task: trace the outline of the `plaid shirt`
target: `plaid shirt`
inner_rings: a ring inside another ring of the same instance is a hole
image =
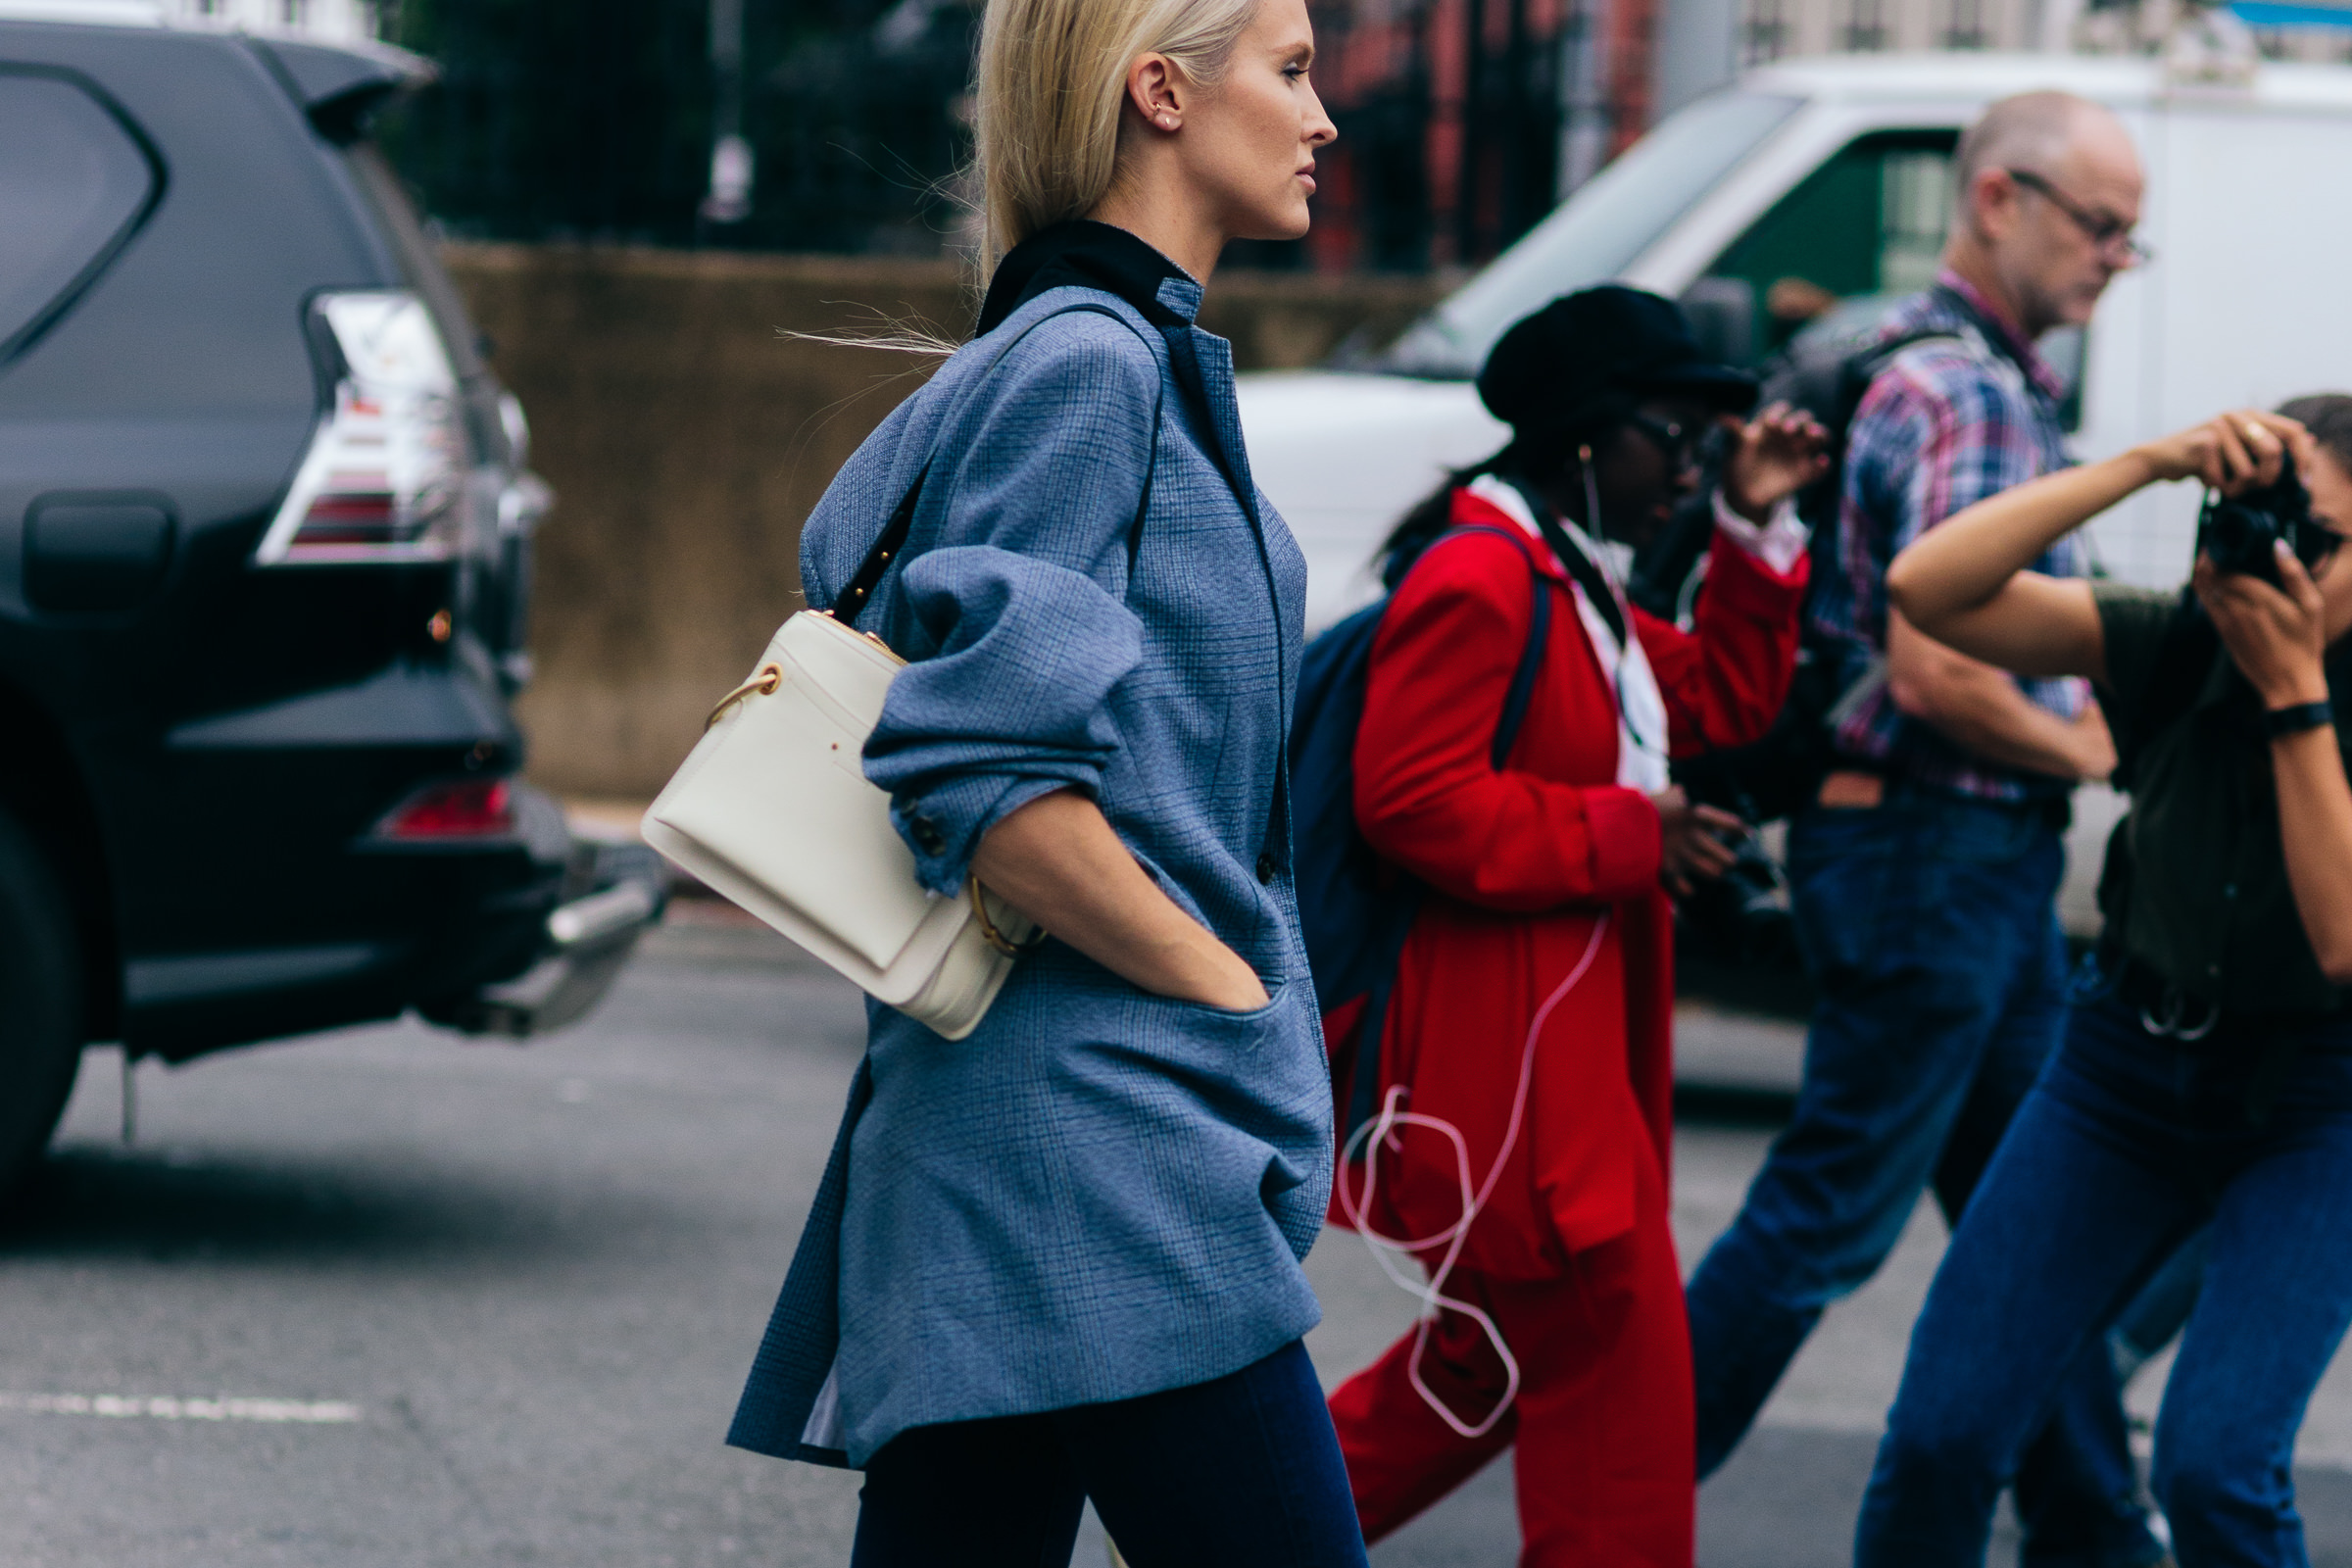
[[[1836,545],[1838,567],[1819,580],[1808,613],[1815,647],[1840,662],[1849,681],[1884,668],[1887,608],[1885,575],[1894,555],[1936,524],[1978,501],[2068,465],[2058,408],[2063,388],[2054,373],[1968,283],[1947,270],[1931,288],[1897,306],[1881,326],[1885,337],[1948,327],[1955,339],[1933,339],[1902,350],[1872,384],[1850,424]],[[2070,787],[2058,779],[2004,766],[1971,753],[1896,708],[1883,679],[1870,683],[1836,729],[1838,754],[1915,784],[1974,798],[2011,801],[2065,794]],[[2062,717],[2073,718],[2089,699],[2085,682],[2067,678],[2018,680],[2027,699]],[[2034,564],[2034,569],[2056,577],[2085,575],[2084,547],[2071,534]]]

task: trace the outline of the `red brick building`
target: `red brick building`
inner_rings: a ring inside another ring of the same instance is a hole
[[[1655,0],[1319,0],[1314,9],[1319,42],[1318,86],[1344,134],[1328,155],[1309,254],[1317,270],[1413,270],[1482,263],[1543,217],[1558,199],[1642,132],[1650,118]]]

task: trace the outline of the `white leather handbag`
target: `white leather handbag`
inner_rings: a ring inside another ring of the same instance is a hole
[[[862,773],[861,753],[903,661],[877,639],[822,611],[797,612],[776,632],[755,673],[718,704],[703,738],[646,814],[641,833],[655,849],[884,1002],[953,1041],[967,1037],[983,1018],[1035,927],[972,880],[961,898],[943,898],[918,884],[914,860],[891,822],[889,796]]]
[[[942,897],[919,885],[913,858],[891,822],[888,795],[862,774],[862,748],[879,719],[890,683],[906,662],[855,622],[907,539],[928,460],[829,611],[803,611],[783,623],[751,677],[721,700],[707,722],[704,737],[649,809],[640,827],[647,844],[881,1000],[952,1041],[975,1030],[1022,953],[1044,942],[1045,933],[971,878],[959,897]],[[983,382],[1017,337],[1002,344],[972,384]],[[1152,492],[1148,474],[1134,526],[1139,529]],[[1124,320],[1102,306],[1081,303],[1064,311],[1088,311]],[[1155,453],[1161,412],[1155,399],[1151,439]]]

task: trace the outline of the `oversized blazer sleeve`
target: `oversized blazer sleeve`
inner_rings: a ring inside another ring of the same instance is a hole
[[[1531,624],[1533,585],[1525,555],[1510,541],[1488,533],[1463,533],[1433,547],[1400,583],[1384,615],[1369,663],[1364,713],[1354,752],[1356,818],[1374,851],[1452,898],[1499,910],[1525,912],[1636,898],[1655,885],[1661,838],[1656,809],[1641,792],[1615,785],[1616,717],[1611,699],[1579,647],[1576,616],[1557,585],[1550,642],[1515,758],[1540,724],[1565,724],[1590,737],[1592,782],[1572,782],[1492,762],[1492,741]]]
[[[898,674],[862,758],[867,777],[892,794],[894,819],[926,886],[947,895],[960,890],[982,835],[1005,814],[1043,794],[1069,787],[1094,796],[1121,740],[1105,707],[1111,691],[1142,657],[1143,627],[1125,603],[1129,539],[1151,467],[1161,372],[1152,352],[1130,326],[1098,312],[1073,310],[1041,322],[1004,355],[935,457],[926,486],[945,486],[945,514],[935,542],[906,564],[902,586],[913,662]]]
[[[1665,701],[1672,753],[1679,758],[1713,749],[1739,747],[1762,738],[1776,720],[1787,698],[1796,660],[1802,600],[1809,573],[1809,560],[1800,556],[1788,572],[1783,574],[1719,533],[1713,542],[1704,588],[1690,633],[1636,609],[1633,620]]]

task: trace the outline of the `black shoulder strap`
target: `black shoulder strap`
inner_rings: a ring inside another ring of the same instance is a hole
[[[1553,552],[1602,618],[1621,651],[1627,646],[1632,634],[1624,607],[1617,592],[1589,555],[1574,542],[1547,513],[1538,513],[1537,520]]]
[[[855,574],[833,604],[829,612],[845,624],[854,626],[890,564],[904,546],[929,466],[929,458],[898,504],[885,526]]]
[[[831,613],[845,624],[854,626],[894,560],[902,554],[923,487],[936,455],[936,444],[961,412],[961,401],[936,426],[934,447],[852,578],[832,604]],[[1130,571],[1140,545],[1140,530],[1152,496],[1164,394],[1164,376],[1155,392],[1147,469],[1136,514],[1129,531],[1128,550]],[[967,400],[1017,343],[1046,321],[1073,312],[1088,312],[1108,317],[1133,330],[1133,324],[1104,306],[1081,302],[1042,317],[998,349],[986,367],[976,373],[963,395]]]
[[[1549,507],[1531,488],[1515,479],[1505,478],[1532,514],[1547,546],[1601,617],[1621,651],[1626,647],[1631,633],[1622,601],[1594,561],[1566,534]]]
[[[1863,345],[1846,363],[1860,375],[1860,390],[1864,390],[1890,366],[1893,359],[1906,350],[1926,342],[1946,340],[1963,343],[1968,340],[1961,329],[1948,326],[1922,326]]]

